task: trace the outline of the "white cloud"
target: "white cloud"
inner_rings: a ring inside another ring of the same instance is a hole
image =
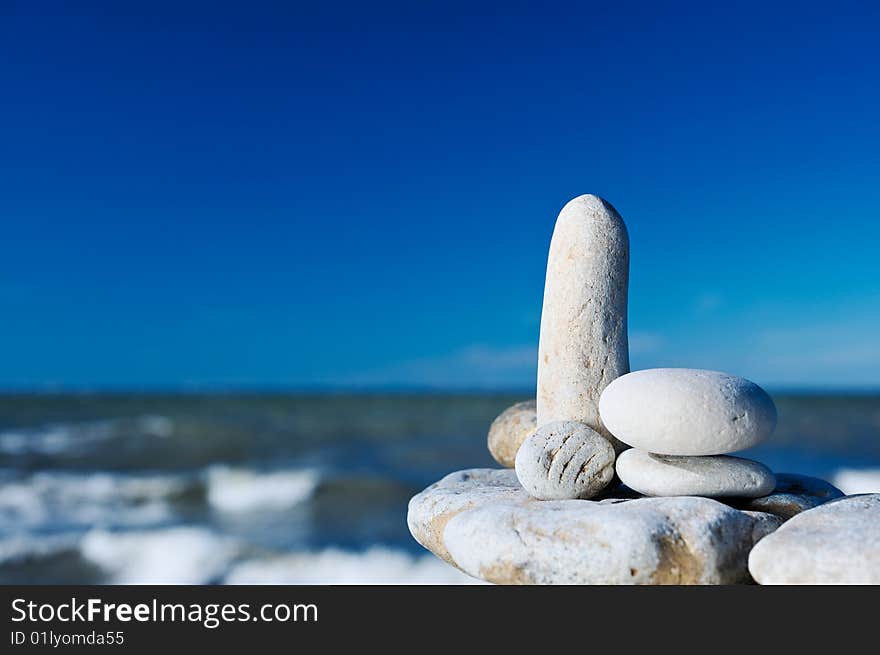
[[[629,334],[629,350],[631,355],[638,355],[655,353],[661,349],[665,343],[665,338],[658,333],[642,331],[634,331]]]
[[[724,301],[720,294],[712,292],[706,292],[697,297],[694,303],[694,309],[695,313],[700,314],[708,313],[722,306]]]
[[[374,369],[343,376],[334,383],[350,386],[420,387],[441,388],[530,388],[535,385],[537,366],[537,343],[533,344],[502,347],[480,344],[472,344],[443,355],[419,357],[391,363]],[[666,342],[663,336],[655,332],[637,331],[629,335],[630,352],[636,356],[661,352]]]
[[[756,330],[726,331],[719,335],[705,334],[693,335],[640,330],[632,331],[629,336],[631,363],[634,370],[660,366],[692,367],[722,370],[751,379],[770,388],[798,387],[825,388],[877,388],[880,384],[880,343],[867,321],[826,320],[808,325],[797,323]],[[442,355],[417,357],[334,378],[330,384],[371,387],[420,387],[445,389],[529,389],[535,386],[537,362],[537,343],[503,347],[473,344]]]
[[[519,345],[507,347],[497,347],[480,344],[473,344],[444,355],[416,358],[390,364],[377,369],[346,376],[340,382],[347,385],[364,386],[407,386],[445,388],[520,388],[534,386],[537,364],[537,345]]]
[[[865,331],[862,326],[843,322],[832,324],[827,323],[765,330],[756,336],[752,365],[763,372],[767,379],[782,385],[824,386],[847,387],[877,386],[880,382],[880,342],[871,331]]]

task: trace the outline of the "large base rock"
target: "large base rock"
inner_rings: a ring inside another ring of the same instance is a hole
[[[537,501],[524,492],[512,470],[474,469],[450,474],[409,501],[408,526],[416,540],[441,558],[474,577],[500,584],[723,584],[752,582],[747,565],[751,548],[790,517],[843,495],[829,483],[802,475],[780,474],[775,492],[759,499],[725,499],[724,503],[701,497],[646,498],[622,485],[592,500]]]
[[[738,510],[716,501],[698,497],[634,498],[632,493],[606,495],[602,500],[536,501],[519,486],[513,470],[475,469],[451,474],[413,498],[409,503],[408,525],[417,542],[470,575],[498,584],[726,584],[750,581],[747,566],[748,553],[758,540],[781,525],[782,519],[770,513]]]

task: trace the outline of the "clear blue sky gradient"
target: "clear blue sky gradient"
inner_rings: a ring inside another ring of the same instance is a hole
[[[880,388],[880,63],[878,3],[737,3],[321,3],[92,3],[0,3],[0,218],[2,222],[0,384],[4,388],[280,387],[533,388],[546,255],[556,213],[569,198],[596,192],[613,203],[629,225],[632,250],[630,317],[633,367],[688,366],[728,370],[772,387]]]

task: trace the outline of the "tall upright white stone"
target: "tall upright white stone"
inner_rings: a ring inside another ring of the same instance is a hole
[[[629,260],[629,239],[623,220],[611,204],[594,195],[582,195],[567,203],[557,218],[549,252],[540,333],[537,391],[537,427],[558,421],[578,421],[594,429],[609,440],[617,452],[626,447],[609,433],[601,423],[598,406],[601,393],[610,382],[629,372],[627,329],[627,303]]]

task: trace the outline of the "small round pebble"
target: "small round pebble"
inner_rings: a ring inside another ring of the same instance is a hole
[[[770,513],[788,519],[802,512],[820,505],[828,501],[845,496],[843,492],[833,485],[822,479],[797,474],[783,473],[775,473],[777,483],[775,489],[769,495],[749,500],[745,503],[740,503],[738,509]]]
[[[685,456],[718,455],[749,448],[763,442],[776,428],[777,414],[773,401],[763,389],[751,381],[721,372],[694,369],[663,368],[636,371],[620,377],[609,384],[602,393],[599,406],[602,421],[611,433],[626,444],[652,453]]]
[[[623,483],[632,489],[648,496],[692,496],[752,498],[765,496],[773,491],[776,485],[775,475],[765,466],[755,461],[731,456],[672,456],[658,455],[635,449],[629,449],[618,457],[616,467],[618,475]]]
[[[609,441],[584,424],[572,421],[559,421],[544,425],[526,439],[520,447],[515,459],[515,470],[520,483],[531,496],[540,500],[586,499],[594,496],[607,486],[614,474],[615,452]]]
[[[493,458],[501,465],[507,468],[513,468],[517,451],[525,439],[536,430],[536,400],[531,400],[518,403],[510,407],[500,414],[491,424],[488,435],[488,448]]]

